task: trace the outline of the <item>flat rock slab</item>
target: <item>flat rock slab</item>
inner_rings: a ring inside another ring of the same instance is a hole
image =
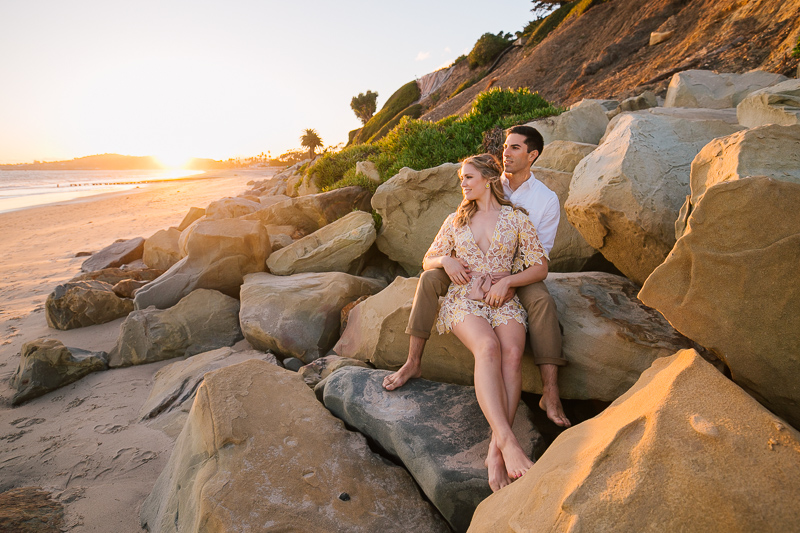
[[[641,376],[637,384],[602,413],[561,433],[537,462],[522,478],[484,500],[476,511],[469,531],[571,531],[575,532],[648,531],[795,531],[800,520],[800,434],[770,413],[690,349],[659,360]]]
[[[83,262],[80,269],[85,272],[89,272],[103,269],[111,267],[118,267],[142,258],[145,240],[141,237],[137,237],[132,239],[118,241],[102,249]]]
[[[736,111],[740,125],[751,128],[769,124],[788,125],[800,124],[800,79],[789,79],[773,86],[758,90],[749,95],[737,105]]]
[[[712,351],[729,366],[734,381],[750,392],[770,410],[800,429],[800,285],[797,281],[797,270],[800,260],[800,184],[761,177],[751,177],[714,185],[707,190],[690,217],[685,234],[679,239],[667,260],[648,278],[639,295],[644,303],[658,310],[682,333]]]
[[[45,315],[48,326],[55,329],[66,330],[109,322],[128,315],[134,308],[134,300],[119,297],[114,291],[111,284],[101,281],[77,281],[58,285],[48,297],[45,304]]]
[[[319,403],[299,375],[262,361],[250,360],[208,373],[199,389],[186,423],[175,445],[168,463],[142,507],[141,524],[153,533],[212,530],[219,532],[260,531],[301,531],[310,533],[395,531],[446,532],[449,527],[423,498],[408,473],[370,451],[365,437],[349,430]]]
[[[477,402],[473,388],[418,379],[413,380],[397,391],[387,391],[381,386],[387,371],[349,367],[338,370],[327,379],[324,391],[324,405],[348,424],[375,441],[385,450],[403,463],[428,497],[456,531],[466,531],[476,506],[491,493],[484,461],[489,447],[491,430]],[[543,439],[530,420],[530,414],[525,404],[520,404],[514,424],[515,434],[526,453],[535,460],[544,449]]]
[[[160,310],[153,307],[132,312],[122,324],[116,345],[109,355],[109,367],[117,367],[148,363],[188,355],[192,355],[231,345],[242,339],[238,317],[240,305],[237,300],[214,290],[198,289],[182,299],[177,305],[165,310]]]
[[[139,415],[151,427],[157,427],[175,439],[182,429],[195,398],[196,391],[202,382],[206,373],[251,359],[257,359],[277,365],[279,364],[274,355],[254,350],[236,351],[230,347],[225,347],[192,356],[163,367],[155,374],[150,394],[140,410]]]
[[[12,405],[17,405],[79,380],[90,373],[107,369],[107,354],[103,352],[93,352],[64,346],[60,341],[53,339],[39,339],[25,343],[22,347],[19,365],[11,380],[11,385],[16,391],[12,399]]]
[[[668,87],[664,107],[709,108],[718,109],[735,108],[745,97],[751,93],[787,80],[785,76],[779,74],[756,70],[740,74],[730,73],[717,73],[706,70],[686,70],[673,75]]]

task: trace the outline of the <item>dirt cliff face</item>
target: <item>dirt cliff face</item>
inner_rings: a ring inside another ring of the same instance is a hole
[[[567,105],[584,98],[624,98],[651,89],[662,96],[674,72],[690,69],[702,69],[738,73],[759,69],[794,76],[800,59],[790,56],[800,32],[800,0],[609,0],[590,9],[580,16],[568,19],[532,50],[518,47],[504,56],[499,65],[484,79],[452,98],[442,98],[423,118],[437,120],[454,113],[462,114],[468,110],[473,99],[492,79],[494,86],[513,88],[525,86],[540,92],[548,100]],[[458,64],[448,85],[469,78],[465,61]],[[657,45],[649,46],[651,32],[673,31],[672,37]],[[454,87],[442,87],[442,94],[447,96]]]

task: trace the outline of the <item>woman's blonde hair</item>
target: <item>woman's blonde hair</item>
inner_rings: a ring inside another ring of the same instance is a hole
[[[462,169],[464,164],[471,164],[489,183],[491,191],[501,206],[510,206],[513,208],[518,209],[506,198],[500,178],[502,171],[502,166],[495,156],[487,153],[473,156],[465,158],[462,162]],[[477,203],[473,200],[468,200],[465,198],[461,203],[456,212],[454,223],[457,228],[468,224],[472,216],[477,210]],[[459,169],[459,178],[461,178],[461,169]]]

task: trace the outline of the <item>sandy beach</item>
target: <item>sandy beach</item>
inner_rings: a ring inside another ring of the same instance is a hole
[[[225,171],[214,174],[222,177],[156,183],[129,190],[0,214],[0,341],[0,493],[11,488],[31,486],[44,488],[65,505],[63,531],[141,531],[137,512],[168,458],[173,440],[162,432],[139,423],[138,410],[149,394],[152,375],[170,361],[97,373],[16,408],[10,406],[12,391],[7,382],[18,366],[20,348],[24,342],[44,337],[58,339],[68,346],[92,350],[111,350],[123,318],[107,324],[65,331],[47,328],[43,304],[54,287],[78,274],[85,257],[75,257],[80,252],[95,252],[117,240],[141,236],[146,238],[161,229],[178,225],[190,207],[205,207],[210,201],[244,192],[247,182],[273,174],[267,171]]]

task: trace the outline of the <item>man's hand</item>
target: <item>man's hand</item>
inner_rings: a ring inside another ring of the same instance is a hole
[[[461,258],[447,257],[443,257],[441,261],[443,268],[454,284],[459,285],[463,285],[469,282],[471,278],[471,271],[467,262]]]

